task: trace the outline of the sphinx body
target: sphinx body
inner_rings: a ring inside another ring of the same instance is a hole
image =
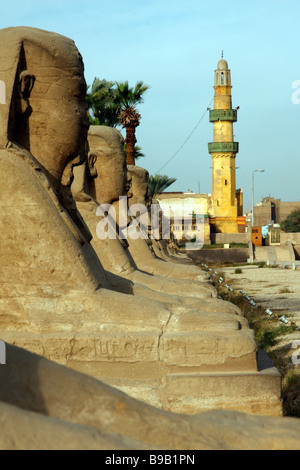
[[[203,281],[205,277],[203,273],[199,274],[199,269],[193,265],[190,265],[190,260],[187,256],[175,257],[170,255],[167,250],[166,240],[153,238],[149,235],[147,239],[140,238],[129,245],[129,250],[139,267],[151,273],[157,273],[169,277],[177,279],[198,279]],[[134,205],[144,205],[150,207],[152,201],[152,197],[148,188],[148,182],[149,174],[145,169],[134,165],[128,165],[127,168],[129,176],[132,182],[132,196],[129,200],[129,207],[134,207]],[[161,232],[161,227],[158,231]]]

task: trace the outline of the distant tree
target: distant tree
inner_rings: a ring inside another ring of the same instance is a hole
[[[134,157],[135,161],[140,158],[144,158],[145,156],[145,155],[142,151],[142,150],[139,146],[135,145],[134,148]],[[127,145],[125,141],[124,146],[124,150],[126,156],[127,150]]]
[[[137,82],[134,88],[129,87],[128,81],[122,82],[115,82],[104,80],[96,77],[91,87],[88,87],[86,97],[88,103],[90,124],[97,125],[107,125],[113,127],[120,125],[126,129],[126,150],[127,164],[135,165],[135,159],[144,156],[141,152],[139,147],[136,147],[135,129],[140,124],[141,115],[137,112],[136,105],[143,102],[143,94],[150,88],[141,81]]]
[[[116,93],[115,82],[105,80],[105,79],[100,80],[100,79],[96,77],[91,87],[88,87],[86,96],[87,104],[88,102],[90,124],[95,125],[106,125],[111,127],[115,127],[119,124],[119,120],[118,116],[120,111],[120,107],[116,101]]]
[[[281,229],[285,232],[300,232],[300,210],[296,210],[292,212],[288,215],[288,216],[280,225]]]
[[[150,88],[141,81],[137,82],[134,88],[129,87],[128,81],[124,82],[117,82],[116,87],[116,104],[120,107],[119,120],[120,124],[126,129],[126,149],[127,165],[135,165],[135,153],[134,149],[136,141],[135,132],[136,127],[139,126],[141,115],[137,112],[136,105],[143,102],[143,94]]]
[[[160,194],[177,180],[176,178],[170,178],[166,175],[157,175],[157,174],[154,176],[150,175],[148,181],[148,187],[150,188],[152,195],[153,196],[157,194]]]

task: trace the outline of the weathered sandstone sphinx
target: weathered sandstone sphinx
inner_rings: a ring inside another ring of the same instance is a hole
[[[82,59],[73,41],[56,34],[30,28],[9,28],[0,31],[0,79],[6,83],[6,104],[0,106],[0,203],[1,207],[0,290],[0,337],[5,341],[18,345],[56,361],[98,377],[123,381],[140,396],[162,408],[192,412],[213,407],[224,407],[228,402],[236,409],[271,413],[278,412],[278,379],[276,375],[270,400],[265,383],[270,377],[257,372],[256,345],[252,332],[237,315],[221,321],[219,315],[204,318],[192,310],[176,313],[170,303],[122,293],[112,286],[100,260],[90,242],[92,235],[77,209],[70,190],[74,166],[86,160],[88,125]],[[239,403],[233,403],[232,392],[223,401],[223,391],[211,401],[203,401],[203,381],[210,377],[212,390],[216,388],[216,379],[219,372],[237,374],[229,378],[242,381],[244,388],[252,392]],[[176,384],[179,396],[175,395],[172,384]],[[186,388],[190,385],[191,394],[187,397]],[[258,389],[256,380],[265,382]]]
[[[138,267],[152,273],[162,274],[161,275],[178,279],[186,278],[195,279],[200,279],[197,267],[189,265],[189,259],[185,257],[183,266],[183,258],[173,259],[167,251],[166,244],[163,240],[157,240],[150,237],[146,240],[141,238],[129,244],[129,251],[136,262]],[[145,205],[150,207],[152,200],[148,188],[148,181],[149,175],[146,169],[133,165],[128,165],[127,169],[132,182],[132,196],[129,200],[129,207],[138,204]]]
[[[108,386],[102,382],[19,348],[7,344],[7,365],[0,365],[0,450],[7,450],[102,450],[222,450],[300,450],[300,419],[274,417],[250,416],[240,412],[220,410],[207,412],[192,416],[163,411],[136,400],[116,389]]]

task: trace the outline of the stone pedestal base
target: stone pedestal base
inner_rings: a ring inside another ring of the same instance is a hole
[[[259,351],[257,358],[251,353],[237,358],[229,357],[235,350],[230,351],[230,343],[227,344],[227,358],[223,361],[223,355],[210,355],[211,362],[207,362],[207,352],[216,348],[214,333],[211,337],[213,343],[205,345],[201,333],[192,338],[200,342],[198,352],[195,343],[190,342],[191,353],[186,356],[181,346],[181,334],[166,334],[160,345],[156,333],[132,333],[122,341],[117,332],[110,342],[104,333],[100,334],[98,339],[83,334],[62,333],[36,334],[20,332],[2,332],[1,340],[26,349],[95,378],[126,393],[134,398],[163,410],[186,414],[195,414],[218,409],[238,411],[250,414],[269,416],[282,416],[281,397],[281,376],[265,352]],[[168,343],[169,339],[174,342],[174,350]]]
[[[258,365],[260,370],[256,372],[215,372],[170,374],[166,376],[163,382],[147,380],[139,381],[127,381],[115,379],[101,378],[108,384],[116,387],[135,398],[167,411],[186,414],[195,414],[215,410],[229,410],[246,413],[251,415],[272,416],[282,416],[281,387],[281,376],[268,356],[264,351],[258,351]]]

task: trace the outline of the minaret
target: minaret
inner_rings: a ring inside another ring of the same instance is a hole
[[[234,142],[233,131],[233,122],[237,122],[237,109],[232,109],[231,82],[231,73],[222,52],[222,58],[218,63],[215,73],[215,84],[214,109],[210,111],[209,121],[213,123],[213,143],[208,144],[209,152],[212,158],[212,174],[213,178],[212,197],[212,206],[215,226],[217,231],[230,233],[239,232],[237,218],[241,213],[241,191],[236,192],[236,186],[235,161],[239,148],[238,142]]]

